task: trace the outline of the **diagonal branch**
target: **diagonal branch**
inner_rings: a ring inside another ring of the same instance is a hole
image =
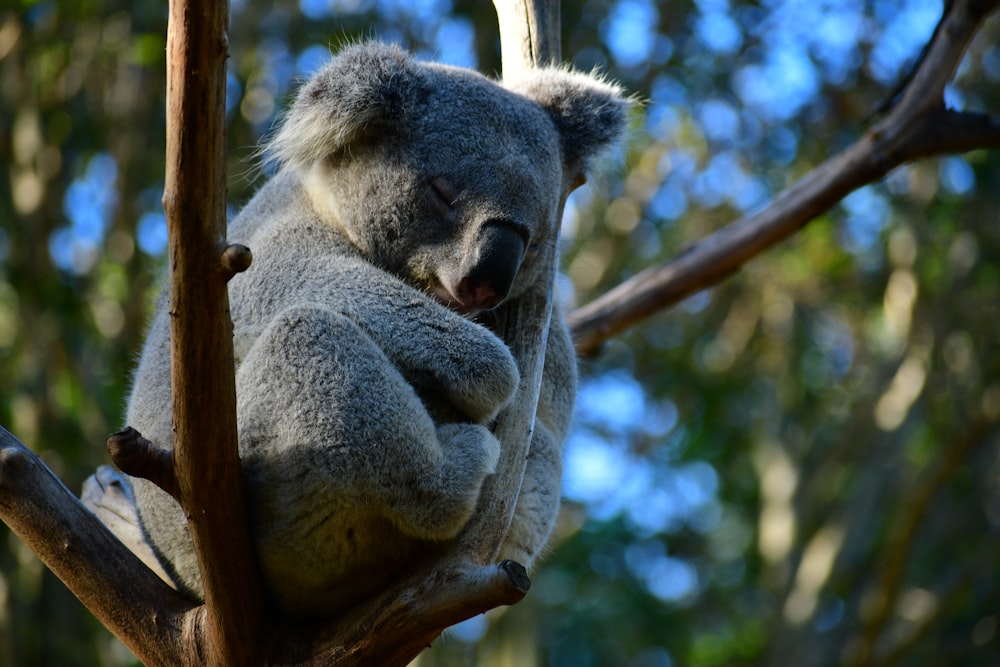
[[[944,110],[943,92],[967,46],[987,14],[997,5],[997,0],[955,0],[945,15],[911,81],[892,111],[842,153],[831,158],[779,195],[769,206],[754,215],[743,217],[708,237],[669,262],[645,270],[572,313],[568,318],[579,353],[594,353],[606,339],[701,290],[714,285],[738,270],[743,264],[791,235],[857,188],[881,178],[898,165],[918,158],[1000,145],[1000,120],[994,117]]]
[[[38,457],[0,426],[0,517],[68,588],[86,605],[99,621],[122,641],[145,665],[184,665],[182,647],[178,639],[185,630],[193,630],[192,604],[164,583],[96,519]]]

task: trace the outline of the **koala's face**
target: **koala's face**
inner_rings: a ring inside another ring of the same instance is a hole
[[[343,230],[371,261],[428,292],[459,312],[469,313],[492,308],[535,277],[533,270],[540,240],[551,237],[564,184],[559,137],[547,116],[537,105],[478,77],[453,78],[463,72],[457,72],[440,86],[426,91],[409,114],[410,122],[354,140],[349,151],[327,158],[309,187],[326,203]]]
[[[304,172],[304,183],[318,210],[343,232],[367,258],[465,315],[493,308],[509,296],[517,296],[538,277],[539,245],[552,240],[563,194],[581,181],[585,160],[616,138],[622,129],[627,107],[615,89],[586,77],[550,70],[525,84],[522,95],[467,70],[416,62],[397,49],[375,43],[349,48],[304,86],[272,146],[279,160]]]

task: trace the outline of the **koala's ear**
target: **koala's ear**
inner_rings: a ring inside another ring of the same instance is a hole
[[[579,172],[582,177],[592,160],[621,141],[625,132],[632,100],[626,97],[620,87],[591,75],[555,68],[544,68],[532,72],[523,79],[511,85],[511,89],[536,101],[548,112],[561,136],[564,159],[568,168]]]
[[[405,51],[396,46],[375,42],[367,42],[346,47],[302,86],[278,131],[264,149],[269,160],[295,167],[303,167],[341,151],[360,134],[370,129],[390,127],[401,121],[408,104],[422,85],[419,68]]]

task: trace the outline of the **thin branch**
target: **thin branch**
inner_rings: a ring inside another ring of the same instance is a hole
[[[905,633],[895,632],[887,633],[889,645],[872,661],[880,667],[893,667],[907,657],[935,626],[946,626],[961,617],[970,596],[980,594],[974,588],[977,582],[981,580],[984,572],[990,572],[1000,556],[1000,543],[994,541],[982,548],[971,562],[945,581],[938,584],[941,588],[933,591],[937,598],[937,603],[932,611]],[[958,656],[953,653],[948,656],[955,662],[959,661]],[[970,645],[969,650],[975,650]]]
[[[1000,129],[996,118],[974,114],[944,111],[943,89],[985,16],[998,4],[996,0],[957,0],[944,17],[926,54],[899,101],[890,113],[841,154],[835,155],[777,197],[768,207],[753,215],[742,218],[706,238],[675,259],[642,272],[572,313],[568,318],[579,353],[593,353],[607,339],[659,311],[725,279],[752,258],[790,236],[855,189],[881,178],[901,163],[922,157],[1000,145]]]
[[[513,403],[501,414],[494,431],[502,446],[496,472],[485,480],[476,513],[459,537],[457,554],[466,553],[475,563],[486,564],[495,562],[509,530],[522,484],[537,408],[552,308],[551,303],[555,261],[555,241],[546,245],[546,254],[542,259],[546,266],[545,279],[516,303],[502,312],[504,337],[518,363],[522,381]]]
[[[967,152],[971,150],[1000,147],[1000,117],[982,113],[953,111],[937,107],[918,118],[919,128],[900,156],[901,162],[932,156]]]
[[[899,514],[893,522],[893,531],[881,558],[877,588],[871,596],[873,603],[870,610],[863,619],[862,631],[848,664],[854,667],[861,667],[877,662],[876,647],[894,608],[902,585],[913,546],[937,493],[955,474],[971,449],[984,444],[994,425],[988,422],[974,422],[961,437],[954,440],[949,444],[932,470],[919,481],[899,504]]]
[[[132,427],[128,427],[113,434],[107,440],[107,449],[112,460],[119,469],[129,475],[149,480],[179,502],[180,494],[174,468],[174,458],[171,450],[159,448]]]
[[[477,511],[459,539],[458,553],[467,553],[475,563],[486,565],[495,562],[509,529],[520,492],[537,408],[552,308],[552,300],[556,263],[556,237],[542,243],[543,253],[539,260],[543,268],[541,281],[514,303],[501,309],[501,328],[504,339],[518,363],[521,376],[521,384],[513,403],[501,414],[494,432],[503,445],[496,473],[485,481]],[[558,0],[495,0],[501,39],[502,49],[504,81],[511,83],[533,68],[560,60]],[[563,187],[556,219],[560,220],[569,188],[568,182]],[[557,225],[552,231],[553,237],[559,233]]]
[[[950,0],[945,2],[943,14],[932,36],[928,47],[915,68],[912,77],[903,90],[896,108],[906,113],[916,115],[937,106],[943,106],[944,89],[953,76],[972,38],[987,15],[991,13],[998,4],[996,0]]]

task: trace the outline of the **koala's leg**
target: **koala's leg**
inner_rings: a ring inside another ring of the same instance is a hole
[[[500,551],[500,558],[513,560],[523,565],[529,570],[546,545],[556,521],[560,504],[561,482],[561,450],[559,444],[545,425],[536,422],[535,429],[527,459],[521,490],[507,537]]]
[[[552,316],[534,432],[526,463],[525,474],[509,533],[501,551],[501,556],[519,562],[529,569],[546,545],[557,518],[560,503],[562,456],[562,444],[569,430],[576,387],[576,371],[575,356],[569,334],[556,307]]]
[[[274,550],[286,553],[302,545],[342,544],[344,533],[363,543],[367,518],[378,514],[405,534],[422,539],[444,539],[454,536],[472,516],[484,477],[494,472],[500,445],[484,426],[454,423],[437,428],[415,392],[368,334],[346,317],[317,306],[291,307],[275,318],[249,350],[236,375],[241,446],[248,477],[248,491],[264,515],[256,523],[265,525]]]

